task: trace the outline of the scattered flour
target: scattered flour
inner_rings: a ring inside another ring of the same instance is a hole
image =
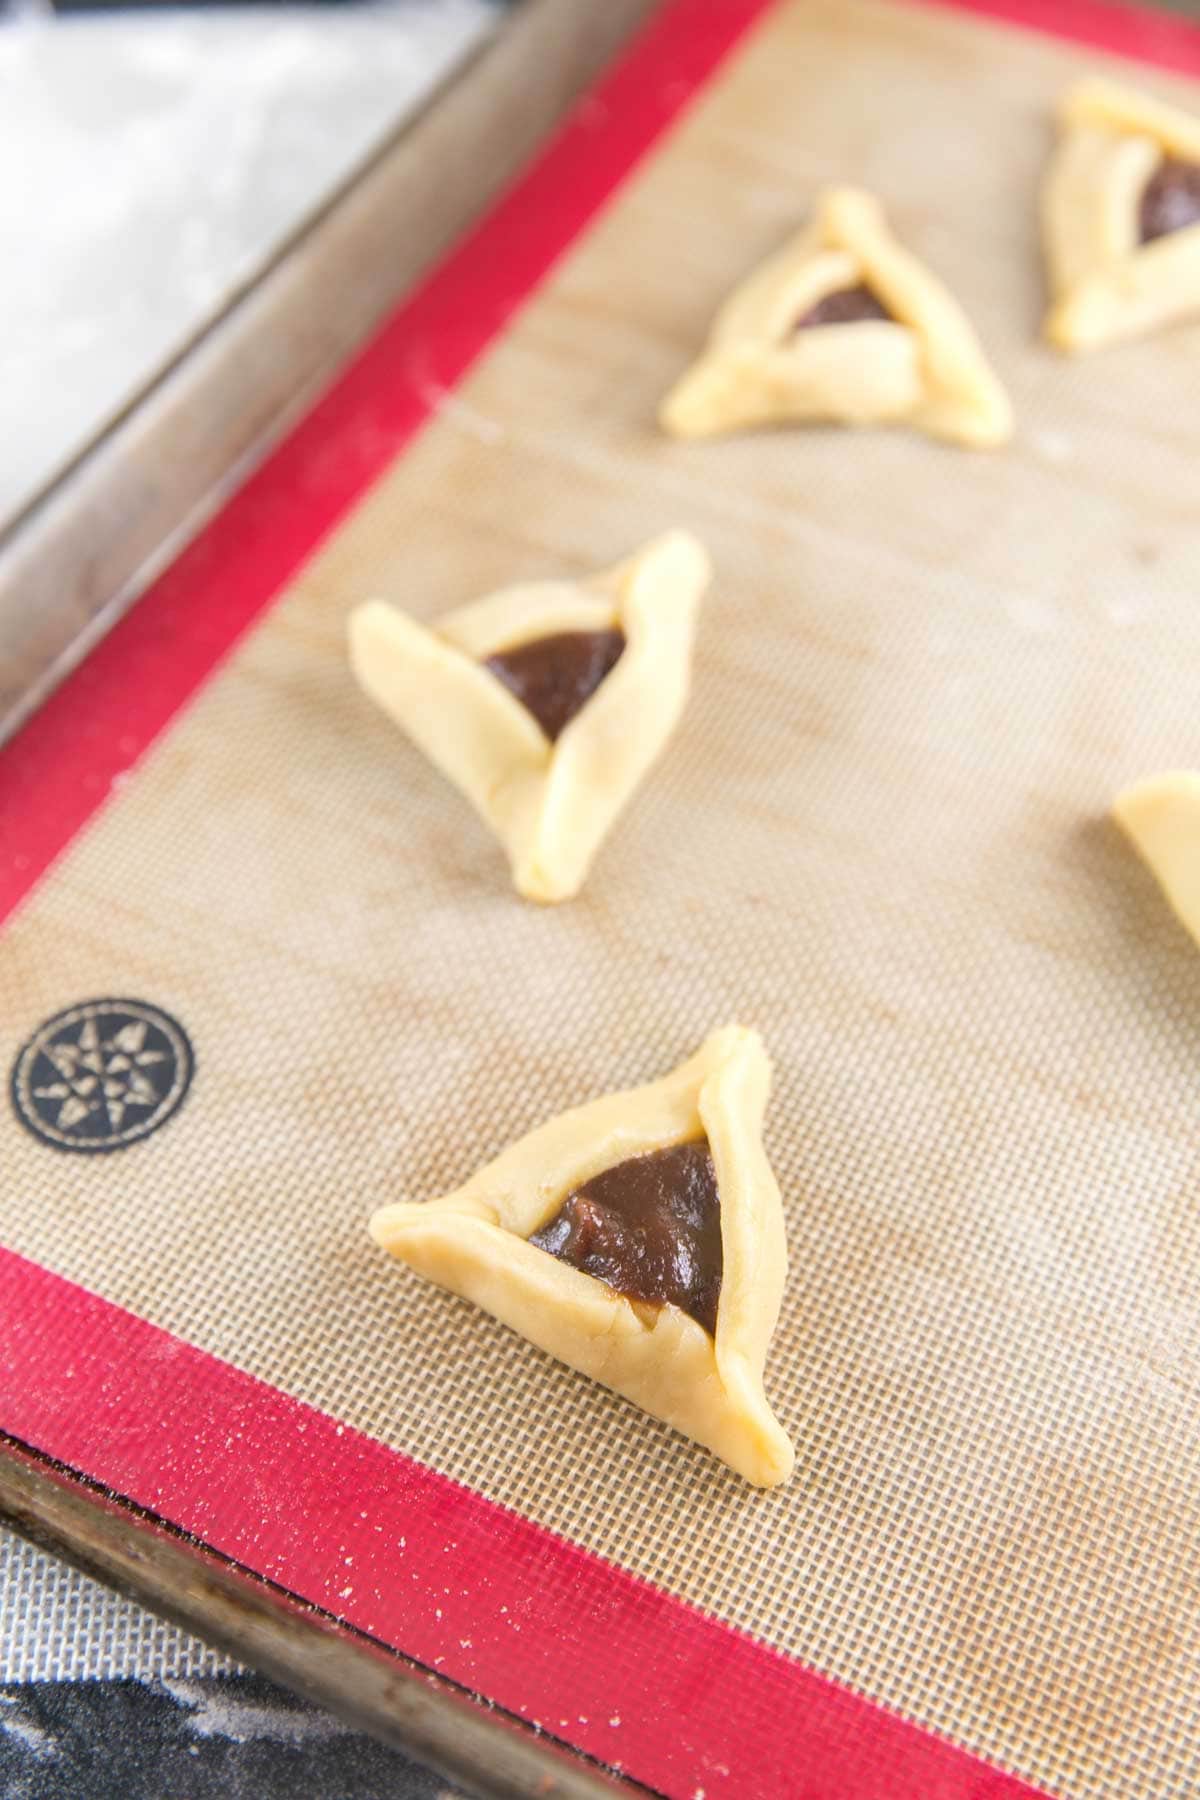
[[[187,1727],[194,1735],[205,1738],[219,1738],[238,1743],[253,1741],[273,1741],[299,1744],[349,1734],[352,1728],[332,1716],[321,1712],[300,1711],[290,1706],[245,1701],[223,1691],[220,1686],[186,1680],[163,1679],[160,1686],[188,1712]]]
[[[47,1759],[54,1756],[57,1750],[53,1737],[38,1724],[26,1716],[19,1699],[0,1695],[0,1731],[15,1739],[41,1759]]]

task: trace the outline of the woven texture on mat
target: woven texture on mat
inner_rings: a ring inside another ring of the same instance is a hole
[[[238,1665],[180,1628],[158,1618],[13,1533],[0,1528],[0,1683],[133,1677],[193,1677],[229,1672]]]
[[[1102,814],[1116,785],[1199,756],[1200,541],[1194,529],[1195,329],[1069,366],[1036,345],[1041,296],[1033,205],[1052,95],[1089,58],[937,11],[829,2],[776,12],[473,374],[194,704],[14,922],[0,944],[0,1057],[53,1010],[94,993],[140,994],[180,1017],[197,1045],[197,1079],[184,1111],[157,1137],[114,1157],[64,1157],[3,1123],[0,1237],[25,1252],[1066,1795],[1187,1796],[1200,1786],[1200,1419],[1200,1193],[1196,1117],[1200,960]],[[382,1258],[363,1231],[374,1205],[443,1192],[518,1134],[565,1106],[658,1074],[733,1017],[761,1028],[777,1064],[767,1143],[785,1198],[793,1267],[767,1380],[800,1455],[787,1489],[758,1495],[671,1433]],[[497,848],[450,790],[353,687],[343,657],[345,611],[373,592],[429,615],[508,580],[601,566],[671,523],[702,534],[719,573],[702,619],[693,700],[671,750],[614,833],[578,903],[545,912],[514,899]],[[1021,435],[1011,451],[973,458],[898,432],[774,434],[683,448],[653,433],[653,411],[727,287],[793,228],[818,185],[849,177],[881,192],[900,233],[964,298],[1017,401]]]

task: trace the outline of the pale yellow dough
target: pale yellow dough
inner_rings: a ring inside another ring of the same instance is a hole
[[[1059,137],[1044,179],[1041,207],[1043,239],[1052,303],[1044,325],[1048,341],[1068,352],[1088,351],[1136,336],[1200,310],[1200,224],[1141,244],[1139,206],[1145,186],[1167,156],[1200,163],[1200,118],[1107,80],[1092,79],[1073,87],[1063,98],[1058,111]]]
[[[1113,814],[1158,880],[1171,906],[1194,940],[1200,945],[1200,772],[1168,772],[1142,780],[1121,791],[1113,802]]]
[[[791,1473],[794,1451],[763,1394],[763,1361],[777,1320],[787,1267],[781,1199],[760,1139],[771,1067],[760,1038],[754,1031],[730,1026],[711,1034],[694,1057],[657,1082],[573,1109],[524,1137],[447,1197],[420,1204],[391,1204],[373,1215],[369,1228],[378,1243],[423,1276],[475,1302],[540,1348],[607,1386],[709,1449],[757,1487],[775,1486]],[[707,1135],[720,1194],[723,1268],[715,1338],[681,1308],[630,1301],[600,1281],[525,1241],[557,1212],[569,1191],[628,1158],[701,1136]]]
[[[370,600],[353,611],[349,627],[350,663],[363,688],[459,789],[506,847],[516,888],[526,897],[549,903],[576,895],[605,836],[667,742],[681,715],[689,689],[692,644],[699,602],[711,574],[706,553],[695,537],[677,530],[655,539],[627,561],[585,582],[540,582],[503,589],[425,627],[382,600]],[[618,663],[552,744],[532,715],[482,664],[491,655],[558,632],[618,627],[627,641]]]
[[[755,271],[731,295],[717,315],[705,351],[665,399],[659,414],[663,430],[680,437],[699,437],[782,422],[906,423],[956,443],[985,447],[1005,443],[1012,434],[1011,404],[987,363],[966,315],[942,284],[890,234],[881,205],[867,192],[837,188],[821,196],[812,225]],[[831,293],[868,284],[893,317],[794,330],[796,320]]]

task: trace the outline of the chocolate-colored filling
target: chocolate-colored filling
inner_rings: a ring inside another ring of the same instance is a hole
[[[796,320],[793,329],[797,331],[814,327],[872,320],[891,320],[892,316],[867,285],[858,285],[833,292],[826,296]]]
[[[688,1313],[709,1333],[714,1334],[723,1270],[720,1205],[715,1168],[707,1140],[703,1138],[666,1149],[632,1157],[600,1173],[569,1194],[558,1213],[528,1241],[599,1280],[631,1299],[657,1303],[672,1302]]]
[[[1143,243],[1172,233],[1200,222],[1200,165],[1179,159],[1166,158],[1148,182],[1143,192],[1140,209],[1140,234]]]
[[[485,664],[536,719],[550,741],[554,741],[615,666],[625,647],[625,637],[619,629],[557,633],[489,657]]]

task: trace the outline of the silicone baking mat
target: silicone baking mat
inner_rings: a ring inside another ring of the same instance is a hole
[[[1193,1795],[1200,1787],[1200,1324],[1195,1057],[1200,961],[1102,815],[1120,782],[1195,757],[1200,565],[1192,455],[1197,328],[1071,365],[1040,348],[1035,196],[1057,90],[1115,48],[1200,74],[1190,28],[1078,4],[1019,9],[1069,42],[947,9],[849,0],[682,2],[659,19],[522,185],[396,318],[280,452],[0,759],[6,928],[0,941],[0,1060],[7,1069],[41,1022],[89,998],[133,996],[154,1006],[126,1047],[196,1065],[190,1093],[162,1129],[107,1155],[69,1154],[8,1114],[0,1127],[0,1423],[295,1591],[671,1796],[999,1796],[1031,1784],[1068,1797]],[[767,1143],[784,1192],[793,1266],[767,1385],[800,1450],[791,1485],[759,1495],[689,1444],[381,1257],[363,1230],[373,1206],[446,1190],[516,1135],[565,1106],[660,1073],[730,1018],[759,1026],[777,1064]],[[512,896],[498,847],[348,678],[345,613],[373,593],[428,616],[507,581],[604,566],[668,525],[697,530],[716,562],[685,724],[571,906],[539,911]],[[681,447],[654,433],[653,411],[727,288],[794,227],[820,185],[847,178],[879,191],[901,236],[960,294],[1017,403],[1016,444],[985,458],[895,432],[798,431]],[[1181,80],[1142,66],[1142,85],[1200,102]],[[87,1015],[71,1014],[59,1037],[83,1056]]]

